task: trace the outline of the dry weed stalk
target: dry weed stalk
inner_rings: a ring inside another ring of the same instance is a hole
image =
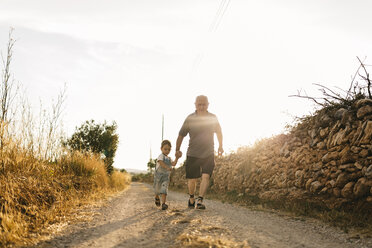
[[[12,140],[18,140],[21,147],[27,148],[30,153],[38,158],[50,161],[56,160],[61,151],[60,141],[63,135],[62,124],[62,119],[61,119],[66,98],[66,84],[57,97],[56,101],[52,100],[51,110],[48,112],[40,101],[40,109],[39,116],[35,116],[25,93],[19,94],[20,88],[20,84],[15,82],[12,78],[11,68],[13,57],[13,51],[16,40],[13,37],[13,27],[9,32],[9,38],[6,52],[6,56],[2,56],[3,61],[2,80],[0,90],[0,152],[6,144],[4,142],[8,138],[4,136],[12,137]]]
[[[44,156],[44,160],[53,160],[57,159],[58,155],[58,151],[61,146],[60,143],[62,135],[63,134],[58,132],[62,130],[62,126],[61,117],[63,110],[63,105],[66,99],[66,92],[67,86],[66,88],[66,84],[64,88],[59,94],[56,102],[52,104],[52,111],[48,118],[47,127],[46,144]]]
[[[11,28],[9,32],[9,37],[7,47],[7,53],[5,57],[2,54],[2,59],[4,68],[2,74],[2,80],[0,90],[0,118],[1,122],[10,122],[12,117],[10,114],[11,108],[18,91],[18,88],[14,80],[15,79],[11,80],[11,64],[13,57],[13,47],[16,41],[12,38],[13,28]]]
[[[302,94],[301,91],[298,91],[297,95],[291,95],[288,97],[297,97],[302,98],[309,99],[313,101],[318,105],[324,108],[342,105],[344,106],[348,106],[355,100],[363,98],[367,98],[372,99],[371,90],[371,81],[369,77],[369,74],[366,68],[366,64],[358,57],[357,58],[360,64],[357,70],[352,78],[350,86],[348,92],[338,88],[342,93],[335,91],[330,88],[320,84],[313,84],[319,87],[319,91],[322,93],[323,97],[314,97],[308,96],[305,91],[305,95]],[[356,80],[357,76],[364,81],[365,85],[361,84]],[[363,69],[364,74],[363,76],[359,70]]]

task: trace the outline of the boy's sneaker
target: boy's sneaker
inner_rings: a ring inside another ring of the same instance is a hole
[[[164,203],[162,205],[162,210],[164,210],[168,209],[168,205]]]
[[[156,198],[155,196],[155,205],[159,207],[161,205],[160,202],[160,198]]]
[[[195,208],[195,199],[193,203],[192,204],[189,198],[188,203],[188,208],[193,208],[191,209]]]
[[[202,204],[203,199],[202,197],[198,197],[195,203],[195,208],[198,209],[204,209],[206,208],[204,204]]]

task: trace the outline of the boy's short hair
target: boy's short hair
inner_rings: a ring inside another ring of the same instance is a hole
[[[171,142],[168,140],[163,140],[161,144],[161,148],[163,148],[163,146],[168,145],[171,147]]]

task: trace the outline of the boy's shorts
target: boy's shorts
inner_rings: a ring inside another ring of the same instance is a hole
[[[185,164],[186,172],[186,177],[187,179],[191,179],[200,178],[202,174],[209,174],[209,176],[212,176],[212,173],[215,165],[214,156],[215,155],[212,155],[206,158],[199,158],[187,156],[187,157]]]
[[[163,194],[167,194],[168,190],[168,187],[170,179],[170,174],[161,173],[155,172],[154,179],[154,191],[156,195]]]

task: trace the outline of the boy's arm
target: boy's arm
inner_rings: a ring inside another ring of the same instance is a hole
[[[178,161],[178,157],[175,157],[177,158],[173,161],[172,162],[172,166],[176,166],[176,165]]]
[[[168,171],[173,170],[167,166],[162,160],[158,160],[160,166],[167,170],[170,170]]]

